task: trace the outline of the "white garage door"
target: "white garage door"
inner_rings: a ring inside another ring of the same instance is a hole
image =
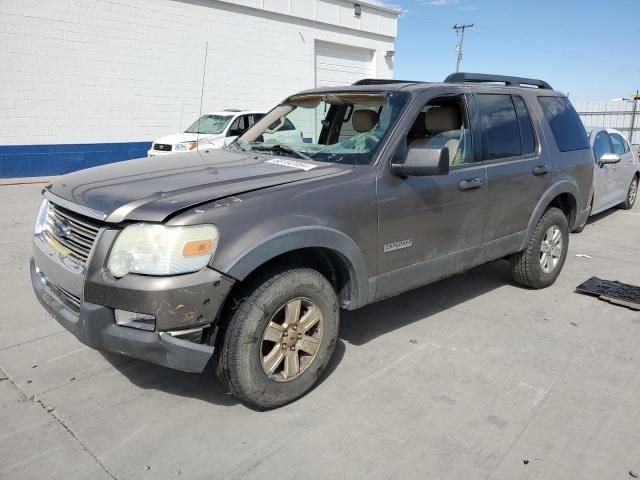
[[[349,85],[360,79],[375,77],[375,70],[373,60],[374,54],[373,50],[343,45],[321,42],[316,42],[316,49],[315,59],[316,67],[316,87],[330,86],[338,86]]]

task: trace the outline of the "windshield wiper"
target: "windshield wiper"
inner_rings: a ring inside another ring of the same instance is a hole
[[[292,148],[285,144],[264,144],[260,145],[250,145],[250,149],[254,150],[265,151],[280,152],[289,153],[294,155],[301,159],[312,160],[310,157],[299,151]]]

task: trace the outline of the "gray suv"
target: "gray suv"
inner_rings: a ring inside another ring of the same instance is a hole
[[[515,280],[528,288],[544,288],[555,282],[566,258],[570,231],[583,224],[589,209],[594,162],[585,129],[567,98],[539,80],[475,74],[453,74],[442,83],[364,80],[352,86],[309,90],[287,98],[224,150],[203,151],[130,161],[80,171],[61,177],[46,187],[35,227],[31,279],[37,298],[52,316],[85,344],[189,372],[202,372],[210,362],[224,385],[244,403],[256,408],[272,408],[291,402],[312,388],[328,364],[338,336],[340,309],[352,310],[500,258],[510,259]],[[300,138],[272,135],[292,122],[303,132]]]

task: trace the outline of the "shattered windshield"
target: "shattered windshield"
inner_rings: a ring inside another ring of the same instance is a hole
[[[222,133],[233,117],[232,115],[204,115],[187,129],[184,133],[217,134]]]
[[[230,148],[258,151],[273,155],[310,159],[319,161],[363,165],[371,163],[386,134],[406,103],[408,95],[401,92],[352,92],[348,93],[323,93],[298,95],[290,98],[267,114],[257,123],[240,137]]]

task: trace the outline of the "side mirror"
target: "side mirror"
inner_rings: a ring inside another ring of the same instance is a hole
[[[599,160],[600,165],[601,164],[615,164],[620,162],[621,160],[620,156],[616,154],[609,153],[601,156]]]
[[[438,148],[426,148],[416,147],[409,148],[406,157],[402,163],[391,162],[391,172],[395,175],[402,177],[411,176],[426,176],[447,175],[449,172],[449,151],[448,147]]]

